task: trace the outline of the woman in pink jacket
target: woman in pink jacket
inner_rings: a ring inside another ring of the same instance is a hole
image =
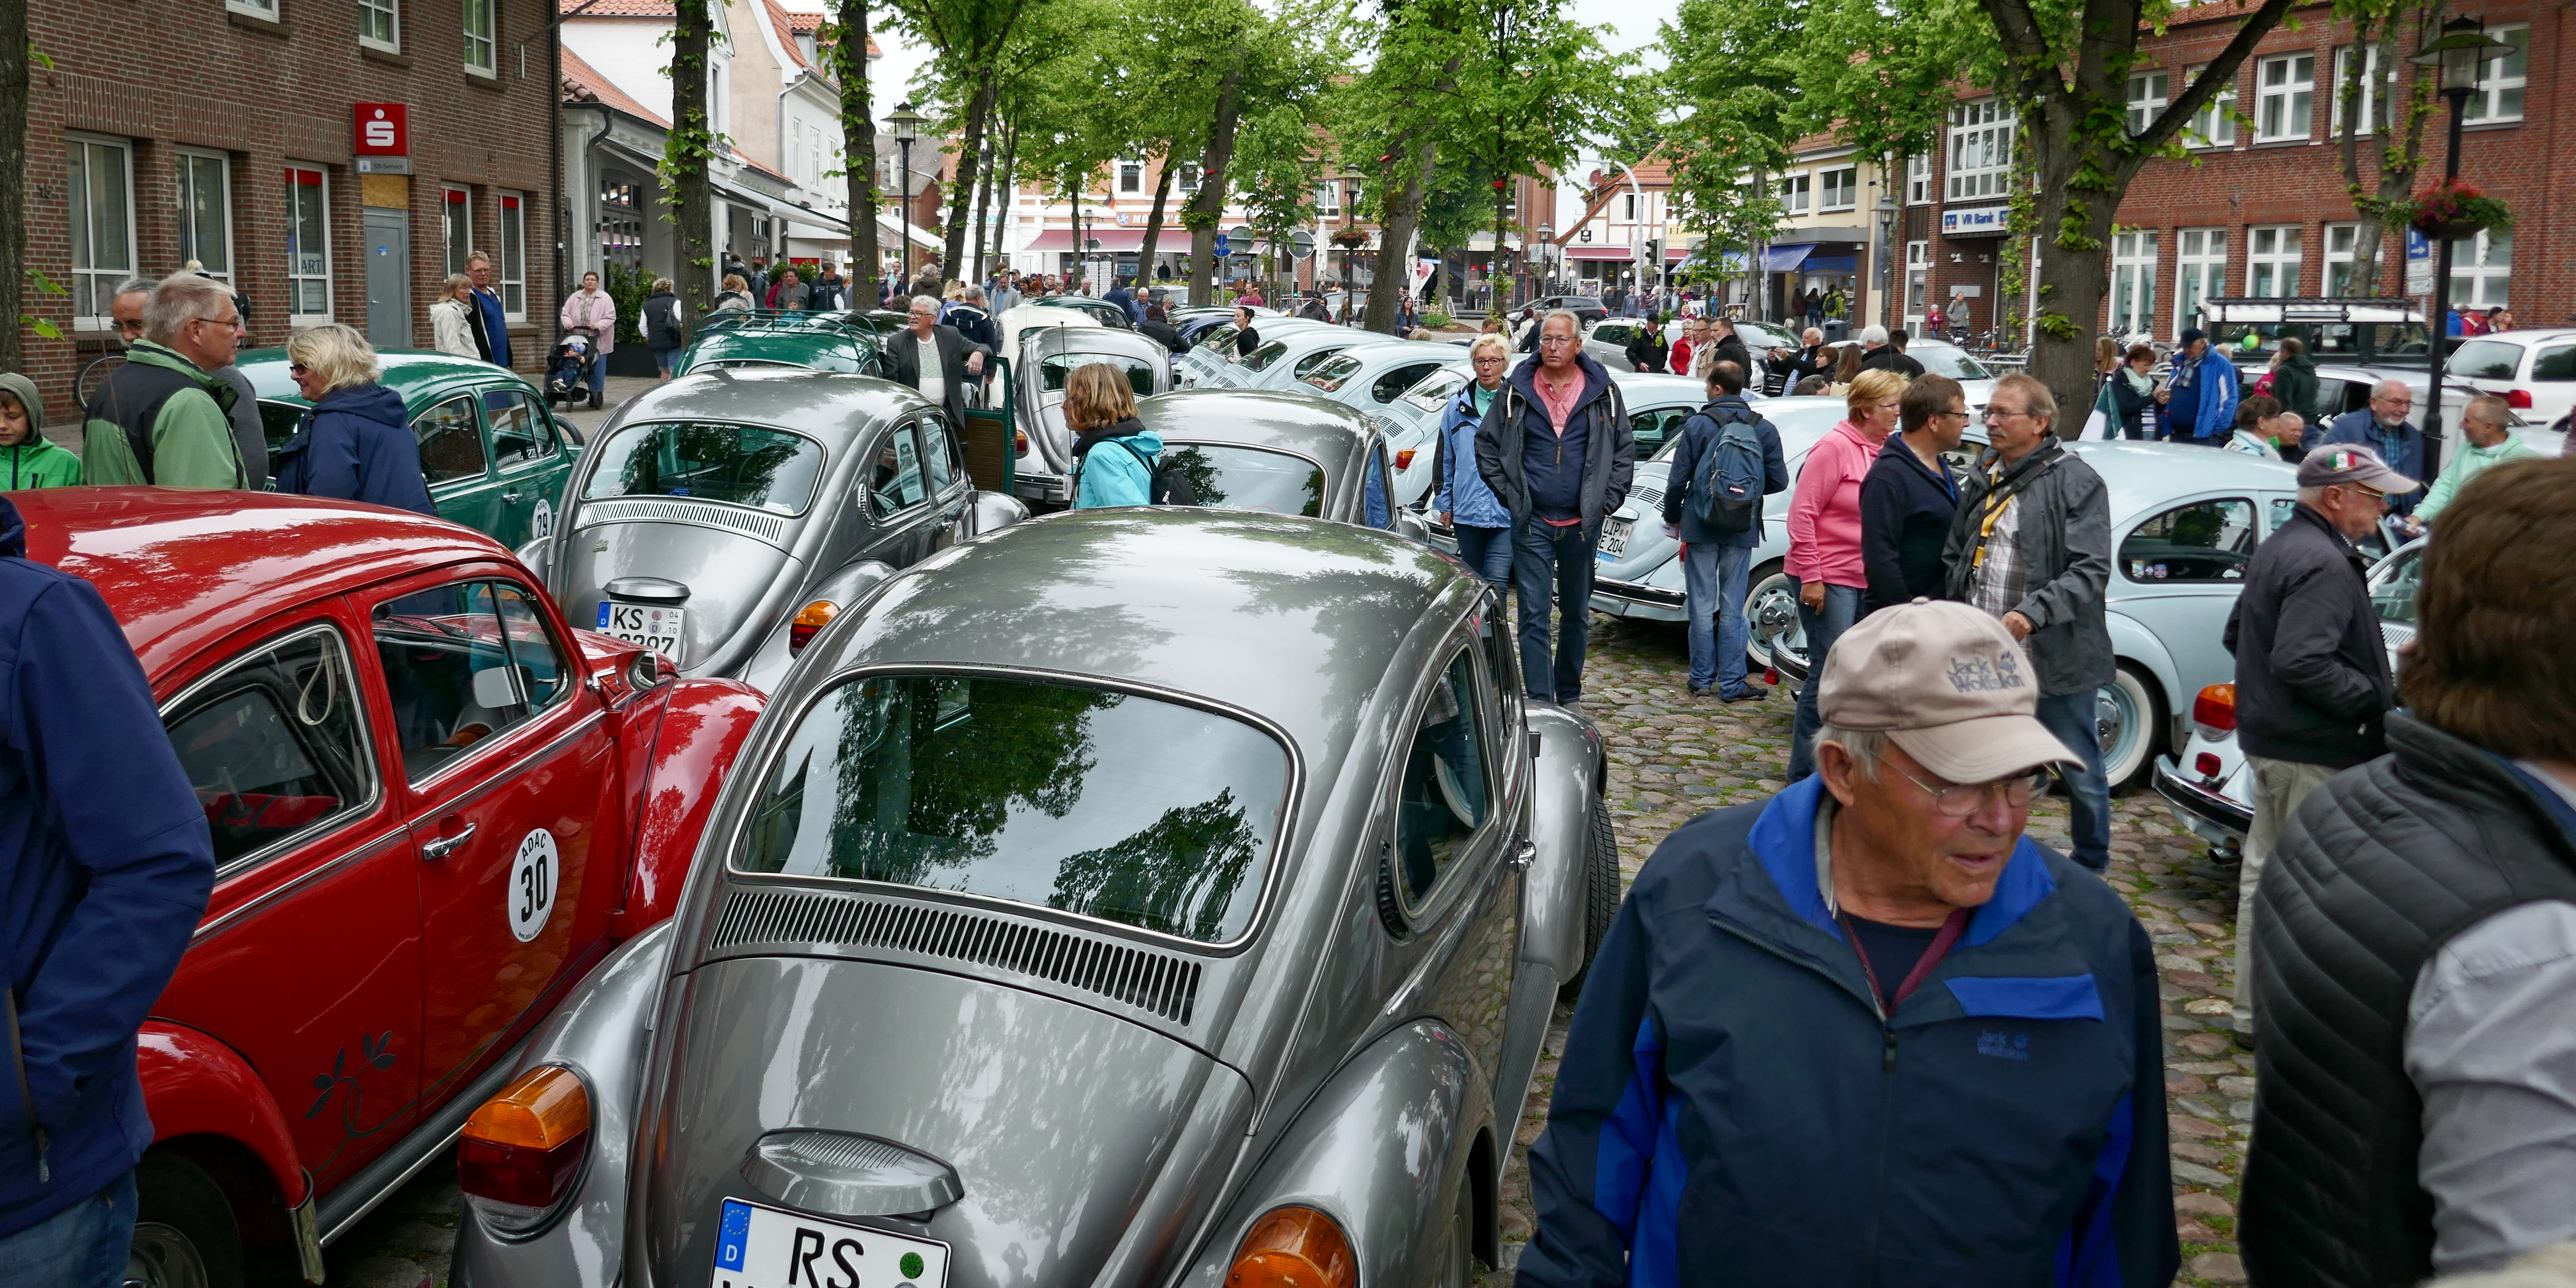
[[[559,321],[563,332],[588,336],[595,352],[589,370],[590,406],[595,409],[603,405],[606,356],[613,350],[616,308],[614,299],[599,289],[599,274],[587,271],[583,276],[581,288],[567,299],[560,310]]]
[[[1815,696],[1826,656],[1836,639],[1860,617],[1867,581],[1861,546],[1860,490],[1882,446],[1899,424],[1899,404],[1908,379],[1892,369],[1871,369],[1857,373],[1848,392],[1848,415],[1805,456],[1788,512],[1789,549],[1783,569],[1800,583],[1800,619],[1810,671],[1799,692],[1787,779],[1795,783],[1813,770],[1813,745],[1820,722]]]

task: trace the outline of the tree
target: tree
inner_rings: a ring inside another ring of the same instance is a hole
[[[1294,232],[1307,222],[1322,175],[1324,155],[1319,145],[1311,95],[1280,102],[1240,127],[1234,165],[1238,188],[1252,225],[1273,248],[1273,278],[1287,263],[1286,245]]]
[[[840,0],[833,20],[819,28],[818,39],[828,72],[839,83],[852,263],[848,286],[852,307],[871,307],[878,297],[881,256],[877,241],[875,174],[875,128],[870,101],[866,50],[871,36],[867,0]]]
[[[2376,294],[2384,228],[2393,213],[2403,220],[2401,206],[2410,198],[2414,176],[2423,163],[2422,134],[2435,109],[2436,76],[2403,59],[2401,38],[2412,29],[2412,46],[2420,48],[2429,33],[2437,31],[2445,13],[2444,0],[2349,0],[2337,5],[2337,16],[2353,22],[2355,36],[2337,95],[2336,126],[2340,133],[2340,158],[2345,188],[2358,213],[2347,294],[2366,297]],[[2372,112],[2366,126],[2375,139],[2375,183],[2364,183],[2359,136],[2365,127],[2364,108]],[[2375,60],[2380,82],[2365,91],[2365,71]]]
[[[943,136],[951,129],[958,131],[955,169],[950,181],[942,265],[947,276],[955,277],[963,264],[968,201],[977,181],[977,164],[1000,86],[1002,54],[1031,0],[889,0],[906,27],[939,55],[923,73],[949,92],[942,104],[947,110],[938,121]]]
[[[712,242],[712,193],[708,167],[722,140],[710,127],[708,58],[713,31],[708,4],[686,0],[674,6],[673,53],[669,71],[673,84],[673,125],[666,135],[665,152],[658,169],[673,216],[681,292],[689,316],[703,316],[712,308],[714,257]]]

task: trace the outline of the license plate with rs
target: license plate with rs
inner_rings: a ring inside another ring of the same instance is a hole
[[[686,610],[673,607],[602,601],[598,604],[597,629],[600,633],[647,648],[677,662],[680,652],[681,635]]]
[[[1615,559],[1623,555],[1635,520],[1623,517],[1613,517],[1604,526],[1598,545],[1598,558],[1605,560]]]
[[[950,1250],[947,1244],[834,1222],[728,1198],[722,1204],[710,1288],[826,1288],[835,1284],[856,1288],[944,1288]]]

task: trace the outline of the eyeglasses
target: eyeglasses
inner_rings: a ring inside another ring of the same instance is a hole
[[[309,368],[299,363],[290,364],[289,371],[290,375],[299,377],[309,373]]]
[[[1542,336],[1538,343],[1543,346],[1561,346],[1573,344],[1577,342],[1574,337],[1558,336]]]
[[[146,329],[143,321],[139,319],[133,320],[120,320],[116,323],[118,331],[127,336],[139,335]]]
[[[1990,405],[1983,410],[1983,418],[1988,421],[1993,421],[2028,415],[2027,411]]]
[[[1984,806],[1990,795],[1999,792],[2007,806],[2014,809],[2026,809],[2035,795],[2044,790],[2051,777],[2049,770],[2040,769],[1984,783],[1959,785],[1927,783],[1898,768],[1883,756],[1875,756],[1880,764],[1933,796],[1936,810],[1946,817],[1963,818],[1972,815]]]

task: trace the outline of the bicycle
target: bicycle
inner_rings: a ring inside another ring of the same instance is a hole
[[[82,366],[77,374],[75,384],[77,405],[85,408],[98,390],[115,370],[125,364],[127,353],[122,350],[113,350],[94,357]]]

